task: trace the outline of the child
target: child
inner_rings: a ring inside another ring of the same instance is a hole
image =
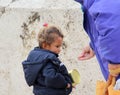
[[[68,95],[70,94],[72,90],[72,86],[71,79],[65,66],[58,58],[58,54],[60,53],[60,49],[63,41],[63,35],[61,32],[61,30],[54,26],[49,26],[46,24],[43,25],[45,26],[41,30],[38,35],[38,40],[39,46],[34,48],[29,54],[27,60],[23,61],[22,63],[26,81],[29,86],[33,86],[33,91],[34,95]]]

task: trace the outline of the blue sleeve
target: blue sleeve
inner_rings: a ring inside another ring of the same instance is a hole
[[[66,81],[64,76],[56,69],[58,68],[54,68],[56,67],[51,64],[53,63],[48,63],[47,67],[46,65],[43,71],[43,75],[45,76],[45,83],[47,87],[56,88],[66,88],[67,86],[67,81]]]
[[[91,41],[89,44],[91,49],[94,51],[94,45]]]
[[[120,44],[120,21],[119,23],[120,17],[120,13],[118,9],[118,12],[116,8],[116,10],[111,10],[114,8],[110,8],[111,6],[110,7],[109,5],[109,10],[105,10],[99,13],[97,13],[95,19],[94,17],[95,21],[96,27],[99,34],[98,39],[98,47],[103,57],[111,63],[116,64],[120,63],[120,46],[119,48]],[[109,11],[110,10],[112,11]]]
[[[77,2],[81,4],[83,4],[83,0],[74,0]]]

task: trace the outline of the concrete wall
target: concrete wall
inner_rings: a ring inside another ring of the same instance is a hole
[[[0,95],[33,95],[32,92],[32,87],[28,87],[24,79],[24,76],[21,63],[26,57],[29,51],[35,46],[37,46],[36,37],[37,34],[39,30],[45,22],[57,25],[57,26],[62,27],[61,28],[65,35],[63,48],[61,53],[60,56],[61,60],[64,62],[68,69],[69,70],[75,68],[79,70],[81,77],[81,82],[73,91],[71,95],[95,95],[95,86],[96,80],[101,79],[102,79],[102,76],[99,67],[95,58],[91,59],[92,60],[82,62],[77,60],[77,58],[81,52],[83,47],[89,43],[89,40],[87,36],[83,30],[82,25],[83,18],[82,17],[82,13],[80,9],[80,5],[72,0],[0,0],[0,56],[1,54],[0,61]]]

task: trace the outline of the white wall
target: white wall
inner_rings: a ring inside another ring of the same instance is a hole
[[[97,79],[102,79],[102,78],[97,62],[95,58],[88,61],[81,62],[76,59],[79,55],[83,47],[88,44],[89,40],[87,36],[84,32],[82,26],[82,13],[80,9],[80,5],[72,0],[0,0],[0,56],[1,54],[0,61],[0,95],[33,95],[32,92],[32,87],[29,88],[25,82],[21,63],[26,57],[29,51],[35,46],[37,46],[36,38],[37,32],[38,34],[39,29],[45,22],[54,24],[60,27],[61,27],[62,31],[64,32],[65,38],[64,37],[65,44],[62,51],[60,55],[61,60],[63,61],[68,68],[68,70],[75,68],[78,69],[81,75],[81,82],[73,91],[71,95],[95,95],[95,84]]]

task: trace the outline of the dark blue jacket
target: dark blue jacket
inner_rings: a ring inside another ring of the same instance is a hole
[[[58,58],[58,55],[52,52],[47,50],[41,49],[38,47],[34,48],[29,54],[27,60],[23,61],[22,63],[26,81],[29,86],[33,86],[33,93],[36,95],[69,95],[69,94],[72,90],[72,85],[71,88],[67,89],[66,88],[68,83],[72,84],[71,83],[71,80],[67,70],[66,68],[61,62]]]

